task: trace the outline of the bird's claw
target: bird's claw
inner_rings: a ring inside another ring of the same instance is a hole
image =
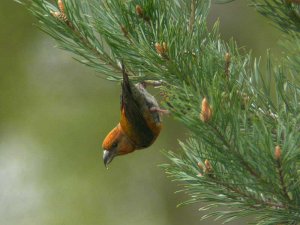
[[[141,82],[141,83],[145,89],[147,86],[152,86],[156,88],[157,87],[158,87],[162,86],[163,82],[163,80],[145,80]]]
[[[151,107],[150,110],[152,112],[156,112],[160,113],[164,115],[166,115],[170,114],[170,111],[165,109],[163,109],[156,107]]]

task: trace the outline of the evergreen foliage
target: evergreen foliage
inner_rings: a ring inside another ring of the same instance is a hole
[[[182,204],[197,203],[208,203],[201,210],[211,209],[203,218],[214,217],[228,222],[241,216],[255,215],[257,224],[300,224],[300,218],[300,122],[299,87],[296,77],[300,70],[299,0],[256,0],[250,1],[261,13],[271,19],[286,35],[283,42],[286,52],[281,63],[274,63],[268,53],[266,69],[261,69],[259,62],[237,46],[233,40],[225,42],[220,39],[217,22],[212,29],[207,29],[206,20],[211,2],[207,0],[81,0],[68,0],[55,2],[44,0],[21,1],[38,20],[38,27],[58,41],[61,48],[73,53],[77,60],[93,68],[110,80],[121,81],[121,69],[117,63],[123,60],[131,79],[137,82],[143,80],[162,81],[161,91],[164,107],[190,130],[190,139],[179,142],[182,149],[180,155],[170,151],[165,153],[171,160],[170,164],[163,165],[168,175],[174,180],[185,183],[183,190],[190,195],[190,200]],[[228,1],[218,0],[223,3]]]

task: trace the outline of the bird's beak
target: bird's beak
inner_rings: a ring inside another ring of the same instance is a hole
[[[114,151],[110,151],[104,150],[103,155],[103,159],[105,167],[108,167],[108,164],[113,160],[114,156],[115,156]]]

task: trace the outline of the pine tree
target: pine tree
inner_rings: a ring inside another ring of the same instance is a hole
[[[249,53],[241,51],[233,39],[227,42],[220,39],[217,23],[209,30],[206,20],[211,1],[207,0],[84,0],[60,0],[56,3],[45,0],[20,1],[26,6],[37,19],[39,28],[57,40],[61,48],[73,53],[78,61],[91,67],[111,81],[121,81],[121,69],[118,62],[123,61],[130,75],[130,79],[136,82],[146,80],[161,81],[160,91],[163,99],[163,106],[171,111],[171,115],[182,123],[188,128],[190,137],[184,141],[180,141],[181,153],[176,155],[173,151],[165,151],[171,162],[162,166],[171,178],[184,184],[184,190],[191,198],[182,204],[199,203],[208,203],[202,209],[206,218],[213,216],[226,222],[242,216],[254,215],[258,224],[300,224],[300,126],[299,83],[297,75],[300,71],[300,0],[250,0],[251,5],[268,18],[284,33],[281,45],[286,51],[280,59],[273,59],[267,51],[267,62],[264,71],[257,59],[253,59]],[[218,0],[220,4],[231,0]],[[205,213],[208,208],[211,213]]]

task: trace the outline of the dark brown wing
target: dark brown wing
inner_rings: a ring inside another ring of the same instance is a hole
[[[121,108],[122,117],[120,121],[122,128],[127,136],[133,141],[137,148],[143,148],[147,147],[152,144],[153,141],[156,137],[148,126],[146,121],[143,115],[142,108],[143,108],[137,100],[137,98],[143,97],[141,92],[132,84],[131,84],[123,64],[122,63],[123,79],[122,85]]]

